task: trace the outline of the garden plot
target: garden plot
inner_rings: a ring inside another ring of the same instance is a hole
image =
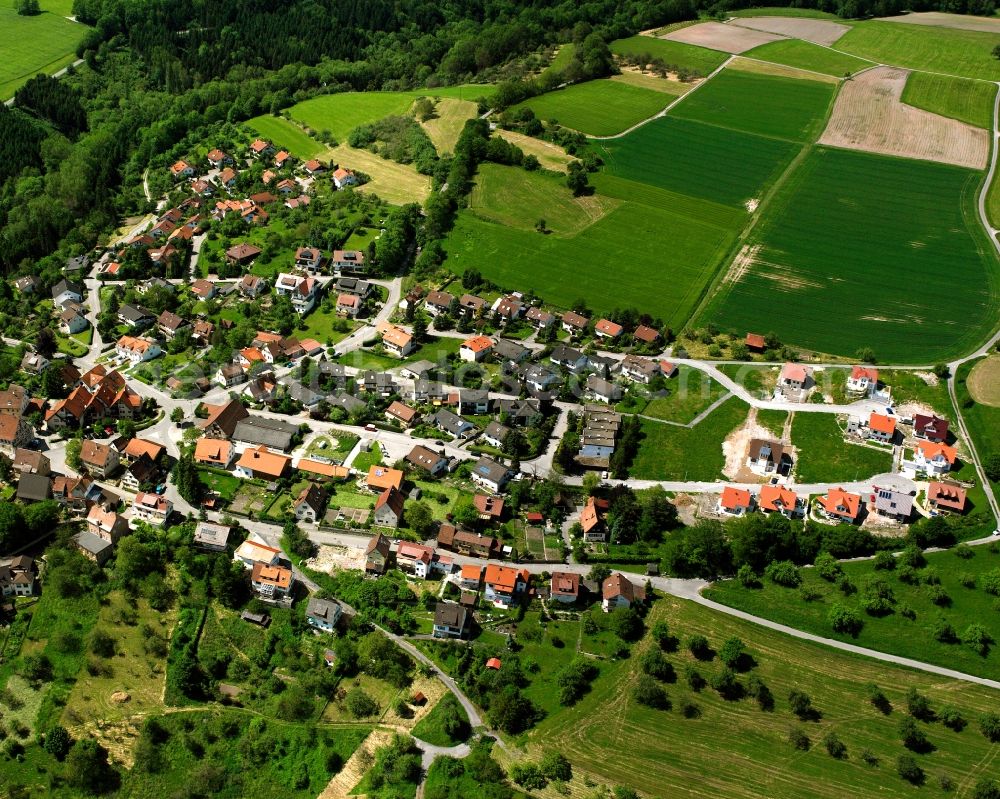
[[[850,30],[849,26],[827,20],[784,17],[753,17],[734,20],[731,24],[757,31],[800,39],[830,47],[842,36]]]
[[[742,53],[764,44],[786,38],[774,34],[743,27],[715,22],[707,22],[679,29],[661,38],[734,54]]]
[[[985,168],[989,151],[989,138],[986,131],[961,122],[903,104],[901,98],[910,72],[892,67],[877,67],[866,71],[845,82],[837,99],[827,127],[819,141],[832,146],[875,153],[927,160],[981,170]]]

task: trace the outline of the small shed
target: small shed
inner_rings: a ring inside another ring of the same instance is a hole
[[[424,705],[426,703],[427,699],[423,693],[418,691],[412,697],[410,701],[412,704],[420,706]]]
[[[490,669],[496,670],[500,670],[502,664],[500,658],[493,657],[488,659],[486,663],[486,667]]]

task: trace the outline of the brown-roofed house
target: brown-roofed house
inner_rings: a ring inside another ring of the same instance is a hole
[[[262,252],[260,248],[248,243],[242,243],[233,246],[226,250],[225,256],[228,262],[238,264],[248,264],[258,257]]]
[[[578,599],[580,590],[580,575],[575,573],[561,572],[553,572],[551,576],[550,593],[550,599],[564,603],[570,603],[574,602]]]
[[[660,334],[656,329],[646,325],[638,325],[633,333],[633,338],[637,341],[647,344],[652,344],[656,342],[660,339]]]
[[[503,498],[477,494],[473,497],[473,503],[479,514],[480,519],[486,521],[498,521],[502,518],[504,506]]]
[[[396,528],[401,524],[405,499],[402,493],[393,487],[389,487],[382,492],[376,501],[374,509],[374,523],[380,526]]]
[[[755,352],[763,352],[766,348],[766,341],[764,335],[753,333],[748,333],[745,340],[745,344],[750,351]]]
[[[249,413],[243,405],[237,400],[233,399],[224,405],[214,406],[207,406],[210,415],[201,424],[204,436],[212,438],[225,439],[231,438],[238,422],[248,417]]]
[[[366,573],[376,575],[380,575],[384,574],[388,566],[391,551],[389,539],[380,532],[370,539],[365,551],[366,561]]]
[[[419,412],[412,408],[397,400],[392,402],[386,410],[385,415],[389,421],[397,421],[404,428],[409,427],[419,416]]]
[[[115,471],[119,465],[119,452],[112,447],[89,440],[84,440],[80,452],[80,460],[90,474],[100,477],[105,478]]]
[[[930,507],[937,511],[952,511],[960,514],[965,511],[967,496],[965,489],[952,483],[935,481],[929,483],[927,494],[927,500]]]
[[[633,583],[626,578],[619,572],[615,572],[602,582],[602,609],[607,613],[621,607],[629,607],[635,602],[645,601],[645,592],[644,588]]]

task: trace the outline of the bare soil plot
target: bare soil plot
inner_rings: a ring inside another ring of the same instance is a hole
[[[728,53],[741,53],[767,43],[779,40],[785,37],[744,27],[716,22],[705,22],[700,24],[680,29],[658,38],[686,43]]]
[[[792,78],[797,79],[833,83],[838,83],[839,79],[833,76],[776,63],[763,61],[746,57],[737,57],[726,67],[735,71]]]
[[[737,18],[731,24],[763,32],[801,39],[822,45],[831,46],[842,36],[850,30],[849,26],[826,20],[803,18],[779,17],[763,17]]]
[[[967,386],[972,397],[978,403],[995,407],[1000,407],[1000,357],[994,356],[983,360],[974,366],[967,380]]]
[[[1000,33],[1000,18],[988,18],[938,12],[918,12],[897,16],[876,18],[880,21],[948,28],[993,33]]]
[[[331,573],[335,570],[364,569],[365,555],[363,549],[333,545],[320,545],[315,556],[306,561],[305,565],[309,568],[324,573]]]
[[[845,82],[837,98],[829,123],[818,143],[831,146],[945,163],[976,169],[985,169],[989,150],[989,140],[987,132],[967,124],[902,104],[901,98],[909,73],[905,70],[892,67],[877,67],[859,74]]]
[[[574,160],[565,150],[557,145],[513,131],[497,129],[494,134],[519,147],[526,154],[534,154],[544,168],[555,171],[567,172],[569,163]]]
[[[774,439],[773,434],[757,421],[757,409],[751,407],[745,423],[730,433],[724,441],[722,447],[725,458],[725,466],[722,472],[733,481],[744,483],[762,483],[766,481],[764,477],[753,472],[746,466],[746,459],[751,440],[758,438],[763,439]]]

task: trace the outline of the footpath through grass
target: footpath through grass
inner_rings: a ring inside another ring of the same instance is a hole
[[[1000,677],[1000,653],[995,642],[1000,642],[1000,598],[984,591],[985,575],[1000,568],[1000,556],[992,546],[979,546],[926,555],[926,567],[915,570],[898,567],[892,571],[876,570],[872,561],[842,564],[843,571],[858,592],[846,595],[837,584],[820,578],[816,569],[801,569],[802,587],[797,589],[783,588],[766,579],[762,588],[750,590],[734,579],[718,583],[705,592],[705,597],[765,618],[825,637],[994,679]],[[893,600],[888,615],[874,617],[858,607],[865,594],[866,583],[873,579],[883,579],[891,590]],[[834,604],[857,609],[864,625],[857,637],[835,632],[828,617]],[[982,626],[995,643],[987,646],[987,655],[981,655],[959,639],[974,622]],[[945,624],[952,626],[956,639],[938,640]],[[955,553],[970,550],[975,554],[965,560]],[[907,608],[915,614],[912,619],[903,615]],[[939,593],[948,598],[935,600]]]
[[[677,651],[664,653],[677,676],[663,684],[671,706],[669,710],[656,710],[636,703],[633,693],[642,676],[640,653],[620,663],[602,665],[602,675],[579,704],[545,718],[529,736],[529,751],[561,751],[573,764],[584,796],[583,771],[591,781],[625,784],[649,796],[684,796],[693,799],[802,799],[842,799],[846,796],[915,797],[929,795],[930,787],[914,787],[897,776],[896,758],[904,753],[897,727],[906,715],[906,691],[913,687],[928,698],[935,711],[955,706],[970,725],[959,734],[938,723],[918,723],[936,749],[916,758],[936,787],[940,774],[947,774],[957,784],[969,775],[971,765],[993,757],[996,751],[975,726],[980,712],[996,710],[996,692],[854,656],[783,635],[669,596],[656,602],[646,626],[665,621],[680,645]],[[729,637],[738,637],[744,644],[751,671],[735,675],[744,698],[724,699],[708,685],[698,693],[690,688],[685,670],[692,669],[709,681],[724,669],[718,659],[696,661],[684,644],[693,634],[705,635],[716,652]],[[788,699],[791,690],[808,692],[817,720],[801,721],[792,713]],[[764,710],[745,693],[753,677],[766,686],[773,700],[773,709]],[[877,683],[894,708],[885,716],[868,701],[866,684]],[[841,758],[832,757],[820,741],[831,732],[847,747]],[[789,730],[802,729],[811,743],[804,752],[789,743]],[[870,766],[862,758],[863,750],[870,750]],[[638,648],[654,646],[648,638]]]

